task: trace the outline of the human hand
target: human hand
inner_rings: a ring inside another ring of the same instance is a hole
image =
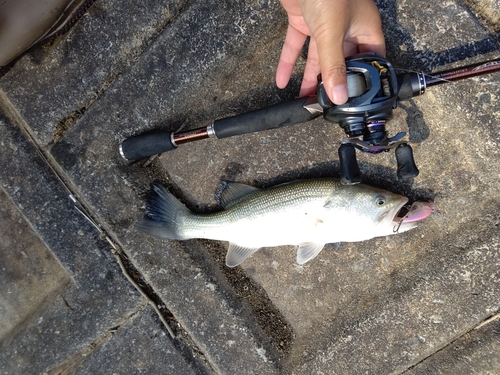
[[[345,103],[348,99],[347,92],[345,57],[362,52],[377,52],[385,57],[385,44],[379,12],[373,0],[280,0],[289,17],[289,24],[279,63],[277,68],[276,81],[278,87],[283,88],[287,85],[296,61],[306,40],[307,36],[311,36],[305,69],[299,96],[305,96],[314,94],[317,84],[317,75],[321,73],[325,89],[331,100],[338,105]]]

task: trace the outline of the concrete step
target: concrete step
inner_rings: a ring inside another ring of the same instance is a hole
[[[93,373],[88,370],[96,366],[108,374],[119,368],[138,370],[165,368],[173,374],[188,374],[211,373],[210,367],[200,354],[192,352],[195,346],[182,340],[173,341],[146,300],[123,273],[109,245],[96,230],[74,207],[64,186],[46,162],[37,153],[36,148],[8,118],[1,114],[0,180],[2,184],[0,199],[2,203],[0,240],[2,257],[0,304],[1,308],[0,369],[1,374],[82,373]],[[158,358],[155,353],[160,349],[164,352]],[[140,331],[139,335],[134,335],[134,330]],[[110,349],[114,354],[108,355]]]

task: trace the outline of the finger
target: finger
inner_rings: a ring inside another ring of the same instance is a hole
[[[346,57],[349,57],[357,54],[360,52],[357,44],[348,41],[344,41],[343,49],[345,58]]]
[[[386,53],[386,48],[384,36],[382,28],[382,23],[376,5],[370,1],[364,9],[368,14],[365,15],[359,14],[360,19],[357,19],[351,27],[350,35],[346,37],[346,41],[353,43],[358,44],[359,52],[375,52],[385,57]],[[367,23],[366,19],[369,19],[369,23]]]
[[[306,40],[306,36],[293,27],[289,25],[288,28],[277,69],[276,76],[276,83],[279,88],[283,88],[287,85],[292,73],[296,61]]]
[[[326,91],[332,101],[337,105],[345,103],[348,99],[347,90],[342,86],[346,83],[345,57],[341,64],[339,60],[337,63],[337,67],[332,67],[330,73],[322,68],[322,77]],[[344,41],[343,46],[343,56],[347,57],[352,56],[358,53],[371,52],[379,53],[381,56],[385,56],[386,50],[384,38],[382,32],[378,37],[374,35],[368,40],[363,40],[363,38],[356,39],[356,41],[348,40]]]
[[[359,52],[363,53],[364,52],[375,52],[380,54],[381,56],[385,57],[386,53],[386,49],[385,42],[383,39],[383,35],[382,37],[382,41],[378,40],[379,41],[374,41],[374,43],[360,43],[358,46]]]
[[[316,41],[312,37],[309,44],[307,59],[300,91],[299,95],[300,97],[312,95],[314,94],[318,83],[317,78],[320,72],[320,65]]]

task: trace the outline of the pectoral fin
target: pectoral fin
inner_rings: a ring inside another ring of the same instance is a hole
[[[296,258],[297,263],[301,265],[316,257],[326,244],[306,243],[301,243],[297,250],[297,260]]]
[[[229,267],[234,267],[240,264],[258,250],[260,248],[250,248],[242,246],[232,243],[230,243],[226,257],[226,265]]]

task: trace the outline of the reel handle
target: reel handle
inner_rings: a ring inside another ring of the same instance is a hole
[[[402,179],[410,179],[418,176],[419,171],[415,163],[413,155],[413,151],[410,145],[403,143],[398,146],[395,151],[395,154],[397,162],[397,176]]]

